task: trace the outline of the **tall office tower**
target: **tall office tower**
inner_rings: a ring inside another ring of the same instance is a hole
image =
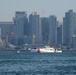
[[[65,17],[63,19],[63,45],[69,46],[67,45],[71,46],[72,44],[72,38],[73,34],[76,34],[76,18],[75,14],[76,16],[75,12],[72,11],[74,10],[69,10],[69,11],[65,13]]]
[[[63,24],[59,22],[56,24],[58,24],[57,31],[57,45],[59,48],[62,44],[62,30]]]
[[[38,12],[33,12],[35,13],[30,14],[29,19],[29,28],[30,32],[29,30],[30,33],[29,34],[32,38],[32,43],[36,44],[40,44],[42,42],[41,39],[42,41],[41,30],[41,21],[40,16],[36,13]],[[35,42],[33,42],[34,39]]]
[[[23,44],[24,34],[24,27],[27,15],[26,12],[22,11],[17,11],[15,14],[14,22],[15,24],[15,33],[14,31],[15,35],[15,39],[16,41],[15,44],[18,45],[22,45]]]
[[[49,18],[45,17],[41,18],[42,30],[42,40],[43,44],[47,44],[48,42],[49,29]]]
[[[27,36],[29,35],[29,26],[28,19],[29,18],[25,17],[24,29],[24,35]]]
[[[6,41],[7,35],[8,37],[8,42],[13,44],[13,38],[12,40],[13,36],[14,35],[12,35],[14,31],[14,22],[0,22],[1,34],[1,38]]]
[[[57,20],[56,16],[53,15],[49,17],[49,29],[50,27],[49,32],[49,42],[51,46],[56,46],[57,42]]]
[[[14,22],[0,22],[1,33],[1,37],[2,39],[6,39],[7,33],[11,34],[14,30]]]

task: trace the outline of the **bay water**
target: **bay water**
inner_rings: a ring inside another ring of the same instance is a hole
[[[22,51],[19,53],[18,53],[15,51],[0,51],[0,75],[76,75],[76,51],[69,51],[65,52],[67,51],[60,53],[36,53],[24,51]]]

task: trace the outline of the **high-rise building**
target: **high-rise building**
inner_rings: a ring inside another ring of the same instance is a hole
[[[2,39],[6,39],[6,37],[8,33],[11,34],[14,30],[14,22],[0,22],[1,33],[1,37]]]
[[[41,29],[41,21],[40,16],[36,13],[38,12],[32,12],[34,13],[30,14],[29,19],[29,31],[30,29],[29,34],[31,36],[33,40],[32,39],[32,43],[39,44],[43,41],[40,40],[42,40]],[[34,39],[34,43],[33,41]]]
[[[69,46],[67,45],[71,46],[72,44],[72,38],[73,34],[76,34],[76,16],[75,12],[72,11],[74,10],[69,10],[69,11],[65,13],[65,17],[63,19],[63,45]]]
[[[57,42],[57,20],[56,16],[53,15],[49,17],[49,29],[50,27],[49,32],[49,42],[51,46],[56,46]]]
[[[62,29],[63,25],[62,24],[58,24],[57,31],[57,45],[60,46],[62,45]]]
[[[29,18],[25,17],[24,29],[24,35],[27,36],[29,35],[29,26],[28,19]]]
[[[32,36],[33,35],[37,36],[41,36],[41,23],[40,16],[36,13],[38,12],[33,12],[29,17],[29,23],[30,27],[29,25],[30,29],[30,35]]]
[[[4,39],[6,43],[7,39],[7,35],[8,37],[8,42],[12,44],[13,44],[13,40],[12,37],[13,39],[14,27],[14,22],[0,22],[1,33],[1,37],[3,41]]]
[[[24,29],[25,23],[27,16],[26,12],[24,11],[17,11],[15,14],[14,22],[15,26],[15,32],[14,30],[15,36],[15,40],[16,40],[15,44],[18,45],[22,45],[23,43],[24,36],[24,32],[25,30]]]
[[[76,35],[73,35],[72,38],[72,48],[75,49],[76,49]]]
[[[48,17],[45,17],[41,18],[42,30],[42,38],[43,44],[47,44],[48,42],[49,30],[49,18]]]

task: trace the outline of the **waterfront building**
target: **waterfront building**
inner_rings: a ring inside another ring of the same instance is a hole
[[[24,11],[17,11],[15,14],[14,22],[15,26],[15,31],[14,29],[15,37],[15,41],[16,39],[15,44],[18,45],[22,45],[24,42],[24,34],[27,35],[27,33],[25,33],[24,27],[26,22],[27,16],[26,12]]]
[[[43,44],[47,44],[48,42],[49,30],[49,18],[48,17],[45,17],[41,18],[42,31],[42,40]]]
[[[14,22],[0,22],[1,33],[1,37],[2,39],[6,39],[6,36],[9,35],[11,36],[11,33],[15,32],[14,31]]]
[[[52,46],[56,46],[57,42],[57,20],[56,16],[53,15],[49,17],[49,42],[51,45]]]
[[[65,13],[65,17],[63,19],[63,45],[69,46],[67,45],[71,46],[72,44],[72,38],[73,34],[76,34],[76,16],[75,12],[72,11],[74,10],[69,10],[69,11]]]
[[[29,19],[29,36],[31,36],[32,40],[32,44],[41,44],[42,42],[41,27],[41,20],[39,14],[36,13],[38,12],[32,12],[34,13],[30,14]],[[34,37],[33,38],[33,36],[34,36]]]

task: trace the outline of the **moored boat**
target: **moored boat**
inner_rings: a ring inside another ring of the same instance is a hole
[[[57,52],[61,53],[63,51],[60,49],[56,49],[52,47],[48,46],[45,46],[41,48],[35,48],[31,49],[31,52],[35,52],[42,53],[52,53]]]
[[[54,51],[60,53],[63,51],[59,48]]]
[[[43,53],[51,53],[55,52],[55,49],[53,47],[47,46],[42,47],[44,48],[40,48],[39,47],[38,52]]]
[[[37,52],[38,50],[38,48],[33,48],[29,50],[32,52]]]

